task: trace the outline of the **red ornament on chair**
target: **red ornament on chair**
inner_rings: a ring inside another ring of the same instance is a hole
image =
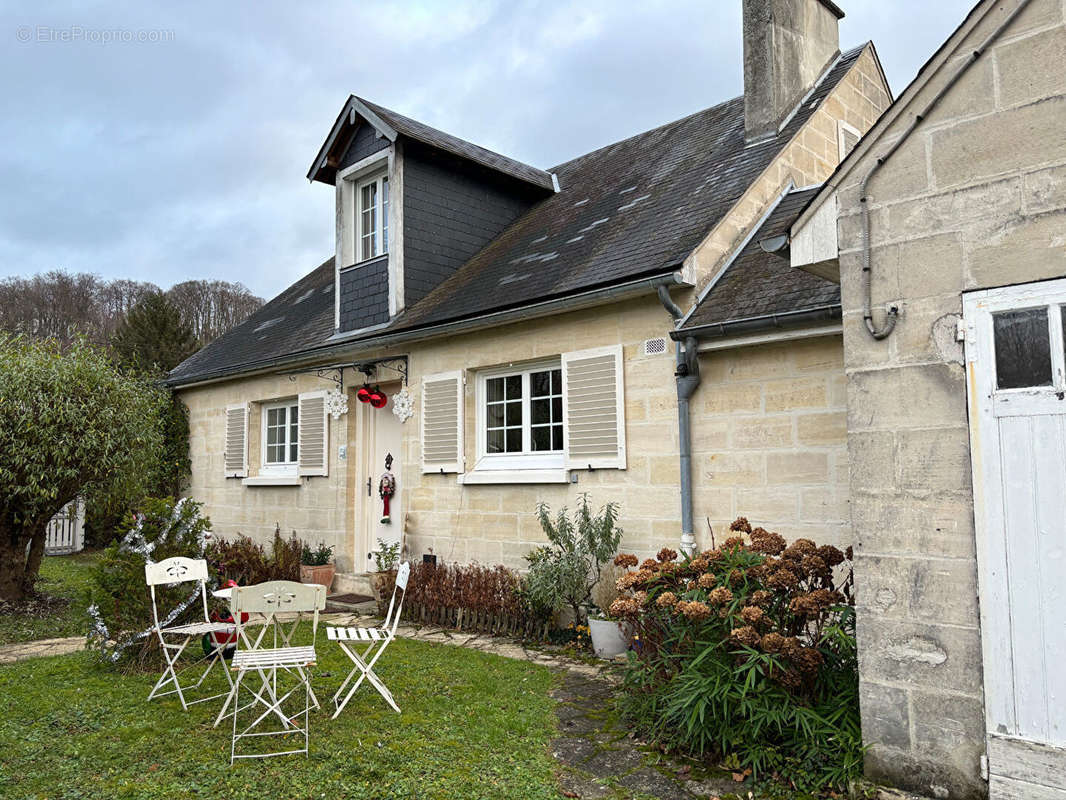
[[[372,407],[380,409],[386,405],[388,399],[386,394],[381,391],[379,387],[376,387],[369,395],[368,400]]]
[[[357,390],[356,395],[359,402],[366,403],[370,402],[370,400],[372,393],[368,385],[365,384]]]

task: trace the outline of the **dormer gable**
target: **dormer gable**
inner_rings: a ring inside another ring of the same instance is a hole
[[[308,178],[336,187],[336,291],[335,328],[338,334],[362,331],[385,324],[429,293],[499,234],[522,213],[558,189],[554,175],[464,141],[352,95],[347,102],[308,172]]]

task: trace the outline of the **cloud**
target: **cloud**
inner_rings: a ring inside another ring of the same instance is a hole
[[[267,0],[256,5],[197,2],[165,5],[72,3],[42,9],[27,5],[6,14],[0,65],[6,128],[0,166],[0,277],[57,268],[153,281],[164,286],[193,277],[242,281],[258,294],[272,296],[330,255],[333,247],[333,189],[305,181],[306,170],[348,94],[353,92],[486,146],[544,168],[741,93],[740,2],[707,0],[467,2],[327,2],[310,6]],[[840,28],[844,48],[873,37],[897,93],[968,12],[969,2],[854,2]],[[162,32],[165,41],[84,41],[88,32]],[[72,32],[80,27],[82,41],[49,40],[47,31]],[[24,27],[34,33],[29,43],[16,40]]]

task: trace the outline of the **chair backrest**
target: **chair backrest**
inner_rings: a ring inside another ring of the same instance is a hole
[[[312,633],[313,642],[317,639],[318,614],[325,608],[326,596],[326,587],[316,584],[307,584],[291,581],[270,581],[247,587],[233,587],[230,606],[238,629],[239,640],[251,649],[258,648],[268,627],[274,627],[276,642],[277,622],[275,615],[283,613],[294,613],[299,616],[286,636],[291,636],[303,613],[313,612]],[[254,642],[245,636],[241,620],[244,613],[257,613],[266,615],[264,628]]]
[[[396,576],[394,590],[391,597],[388,610],[382,625],[383,629],[389,629],[391,624],[391,635],[394,635],[401,615],[403,603],[411,572],[410,563],[405,561],[399,565]],[[399,603],[397,604],[397,593],[399,593]]]
[[[208,621],[208,609],[206,595],[206,581],[208,577],[208,567],[205,559],[194,559],[178,556],[174,556],[158,562],[146,562],[145,567],[145,575],[150,591],[155,627],[159,629],[159,620],[156,599],[156,586],[162,584],[172,584],[199,581],[204,617],[204,621]]]

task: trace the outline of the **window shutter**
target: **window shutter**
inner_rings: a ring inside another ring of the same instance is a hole
[[[564,433],[565,464],[568,469],[603,468],[626,469],[622,346],[618,345],[562,354],[564,413],[565,424]]]
[[[326,403],[327,391],[321,390],[298,395],[298,476],[328,476],[329,446],[329,432],[328,413]]]
[[[226,478],[237,477],[248,477],[248,437],[247,433],[248,419],[248,404],[233,404],[226,407],[226,421],[224,453],[224,473]]]
[[[422,415],[422,472],[427,473],[463,473],[463,448],[464,386],[462,371],[455,371],[426,376],[422,380],[423,392]]]

